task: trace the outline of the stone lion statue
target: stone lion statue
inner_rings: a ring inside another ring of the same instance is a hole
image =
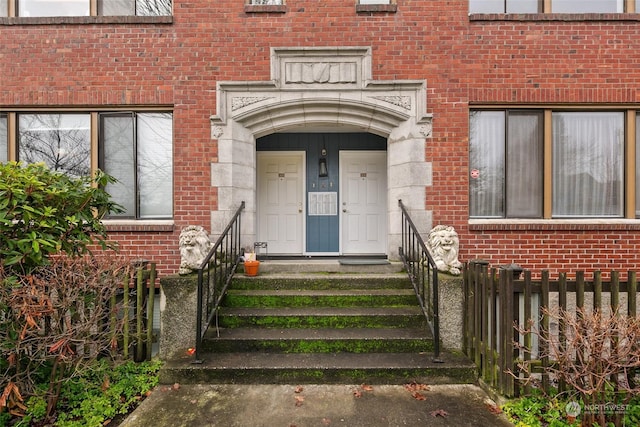
[[[179,248],[181,257],[181,261],[178,273],[182,275],[188,274],[198,269],[201,263],[208,253],[212,246],[212,243],[205,229],[201,226],[190,225],[182,229],[179,238]]]
[[[455,275],[459,275],[461,272],[462,263],[458,260],[459,242],[458,234],[452,226],[438,225],[433,228],[429,233],[428,238],[428,248],[436,264],[437,270]]]

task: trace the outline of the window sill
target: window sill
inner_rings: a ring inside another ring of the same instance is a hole
[[[286,5],[282,4],[283,5],[251,5],[245,4],[244,9],[245,13],[286,13],[287,11]]]
[[[543,13],[521,14],[499,13],[485,14],[475,13],[469,15],[469,21],[548,21],[563,21],[567,22],[582,21],[640,21],[640,14],[622,13],[578,13],[574,14],[562,13]]]
[[[173,24],[173,16],[67,16],[63,17],[0,17],[0,26],[21,25],[57,25],[70,24],[74,25],[95,24]]]
[[[397,4],[356,4],[356,13],[397,13]]]
[[[539,220],[533,219],[529,220],[525,219],[469,219],[468,223],[470,231],[533,231],[538,230],[542,231],[559,230],[573,231],[588,230],[601,231],[616,230],[640,230],[640,220],[636,219],[615,219],[559,219]]]
[[[175,227],[174,220],[134,220],[128,219],[124,220],[108,219],[102,221],[103,224],[108,232],[173,232]]]

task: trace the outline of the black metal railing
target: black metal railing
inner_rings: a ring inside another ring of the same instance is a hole
[[[402,242],[399,248],[399,255],[408,274],[425,317],[432,333],[434,349],[434,361],[439,362],[440,348],[439,313],[439,307],[438,272],[436,264],[403,203],[400,199],[398,203],[402,212]]]
[[[200,354],[204,335],[216,316],[221,302],[229,286],[243,254],[243,250],[240,246],[241,230],[241,213],[245,207],[244,200],[224,230],[200,265],[198,272],[197,307],[196,330],[195,363],[201,363]]]

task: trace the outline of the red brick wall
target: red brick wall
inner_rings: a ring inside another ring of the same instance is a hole
[[[640,27],[639,18],[632,14],[627,21],[580,21],[584,16],[569,17],[571,21],[472,21],[469,26],[468,47],[464,62],[468,84],[468,100],[469,104],[562,104],[571,105],[640,103],[640,70],[637,65],[639,60],[640,40],[635,35]],[[488,227],[474,227],[470,230],[466,224],[468,195],[460,191],[459,218],[435,213],[435,221],[453,222],[461,235],[461,259],[484,258],[496,265],[514,262],[532,270],[550,269],[552,273],[581,271],[639,270],[640,228],[636,225],[559,226]],[[465,122],[462,132],[464,136],[458,143],[459,152],[466,151],[468,127]],[[439,188],[427,189],[427,192],[445,192],[446,182],[433,178]]]
[[[637,230],[530,230],[525,233],[509,230],[471,230],[468,225],[468,103],[628,103],[639,101],[640,73],[637,68],[640,44],[637,21],[469,21],[466,1],[402,0],[395,13],[355,13],[355,0],[287,0],[286,13],[245,13],[243,0],[175,0],[173,24],[108,24],[0,25],[0,107],[7,108],[53,106],[92,108],[106,106],[172,106],[174,113],[175,228],[171,231],[136,232],[121,231],[110,234],[131,257],[157,260],[162,273],[175,272],[179,262],[177,243],[180,228],[188,224],[210,225],[210,210],[217,210],[217,191],[211,188],[210,163],[217,160],[217,143],[210,138],[209,116],[216,113],[216,81],[270,79],[270,48],[302,46],[372,46],[374,80],[426,79],[428,112],[434,115],[433,138],[427,140],[426,158],[433,163],[433,186],[426,187],[427,208],[434,211],[434,224],[451,224],[460,232],[462,261],[481,256],[497,264],[516,262],[530,268],[556,267],[606,268],[619,263],[623,269],[640,267],[633,254],[638,247]]]

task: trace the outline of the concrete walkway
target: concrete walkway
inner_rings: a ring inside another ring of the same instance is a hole
[[[508,427],[512,426],[503,415],[497,415],[489,409],[493,404],[481,388],[473,385],[444,385],[430,386],[425,391],[415,387],[411,390],[403,385],[242,385],[177,385],[171,386],[158,386],[153,392],[120,426],[125,427],[199,427],[203,426],[238,427],[286,427],[341,426],[355,427],[400,426],[449,426]]]

